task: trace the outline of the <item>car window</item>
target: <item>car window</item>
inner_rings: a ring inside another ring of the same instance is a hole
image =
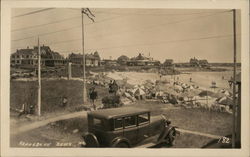
[[[114,119],[114,129],[117,130],[118,130],[123,128],[123,119],[121,118],[116,118],[118,119]]]
[[[96,127],[102,127],[103,123],[102,125],[102,120],[100,119],[94,118],[93,121],[93,125]]]
[[[142,114],[138,115],[138,124],[140,125],[144,124],[149,123],[149,113],[144,113],[146,114]]]
[[[124,117],[124,127],[127,128],[136,126],[136,116],[127,116],[129,117]]]

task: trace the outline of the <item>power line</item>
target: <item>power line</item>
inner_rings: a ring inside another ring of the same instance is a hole
[[[75,19],[78,18],[82,17],[80,16],[76,16],[68,18],[67,18],[60,20],[59,20],[52,22],[42,24],[30,26],[29,27],[25,27],[11,30],[11,32],[14,32],[24,30],[35,28],[49,25],[62,22]],[[111,19],[115,18],[114,17],[112,18],[108,18],[100,21],[94,22],[97,23]],[[88,23],[84,25],[90,25],[94,23]],[[120,16],[114,16],[117,17],[122,17]]]
[[[82,38],[76,38],[78,39],[74,39],[61,41],[48,43],[43,43],[46,45],[54,45],[58,44],[71,42],[78,41],[82,40]]]
[[[187,13],[183,13],[179,14],[173,13],[174,14],[170,13],[140,13],[136,12],[138,13],[134,12],[135,13],[131,12],[124,13],[118,12],[112,12],[98,11],[98,13],[109,14],[125,15],[144,15],[151,16],[149,15],[154,16],[159,16],[164,15],[165,17],[165,15],[169,16],[167,15],[175,16],[182,15],[180,16],[187,15],[193,15],[202,14],[217,13],[221,13],[219,12],[210,12],[212,11],[208,12],[201,12]],[[230,11],[232,10],[228,10],[226,11]]]
[[[25,40],[30,38],[34,38],[38,36],[43,36],[52,34],[65,31],[73,29],[74,29],[82,26],[79,26],[81,25],[65,29],[52,32],[45,33],[32,36],[19,39],[13,40],[11,41],[16,41]],[[147,29],[150,28],[157,27],[168,24],[180,23],[181,22],[192,20],[204,17],[211,16],[219,13],[217,12],[218,13],[203,16],[195,17],[197,18],[186,19],[170,23],[167,23],[154,26],[147,27]],[[49,43],[52,44],[56,44],[68,42],[70,41],[71,42],[76,41],[81,39],[70,39],[72,40],[61,41],[53,43]],[[122,17],[120,16],[116,16],[116,17],[105,19],[104,20],[95,22],[96,23],[102,22],[113,19],[118,17]],[[225,11],[223,12],[218,12],[221,13],[228,12],[230,11]],[[120,33],[116,33],[114,34],[118,34]],[[127,32],[129,31],[124,31]],[[96,37],[98,36],[93,36]],[[90,24],[92,24],[91,22]],[[112,33],[111,35],[113,35]]]
[[[169,43],[186,42],[200,40],[204,40],[216,38],[225,38],[233,36],[232,34],[228,34],[228,35],[209,36],[208,37],[194,38],[186,39],[176,40],[164,41],[152,43],[140,44],[132,44],[124,45],[113,47],[96,48],[86,49],[87,50],[99,50],[108,49],[121,48],[126,47],[143,46],[156,45],[168,43]],[[50,43],[50,45],[58,44],[81,40],[82,39],[73,39],[71,40],[67,40],[58,42]],[[65,50],[59,52],[62,53],[60,52],[80,51],[80,49],[79,49],[75,50]],[[238,36],[240,36],[239,34]]]
[[[85,49],[88,50],[97,50],[112,49],[128,47],[143,46],[157,45],[169,43],[187,42],[191,41],[204,40],[211,39],[215,39],[231,37],[234,35],[230,34],[226,34],[228,35],[223,35],[211,36],[196,38],[185,39],[175,40],[163,41],[151,43],[135,44],[122,45],[120,46],[111,47],[95,48]],[[60,53],[63,52],[82,51],[79,49],[75,50],[66,50],[60,51]],[[66,42],[68,41],[64,41],[62,42]],[[240,34],[237,35],[240,36]],[[71,41],[70,39],[69,41]]]
[[[219,13],[223,13],[228,12],[230,11],[222,11],[224,12],[220,12],[208,15],[200,16],[194,18],[190,18],[186,19],[173,22],[157,25],[151,26],[146,28],[146,29],[150,29],[156,27],[160,27],[164,25],[173,24],[179,23],[183,22],[197,19],[210,16],[217,15]],[[76,28],[81,27],[80,24],[79,26],[73,27],[66,29],[61,30],[53,32],[46,33],[42,34],[39,34],[40,37],[41,36],[48,35],[56,33],[65,31]],[[13,40],[11,41],[16,41],[25,40],[30,38],[34,38],[38,36],[38,35],[36,35],[34,36],[32,36],[24,38]],[[124,31],[112,34],[110,35],[116,35],[121,33],[130,32],[130,31],[126,30],[128,31]],[[111,19],[103,19],[105,20],[95,22],[95,23],[102,22],[112,19],[114,18],[109,18]],[[103,35],[100,35],[91,37],[89,38],[95,38],[101,36],[105,36]],[[72,39],[74,40],[69,40],[72,41],[81,40],[79,39]],[[63,41],[62,42],[58,42],[55,44],[59,43],[63,43],[68,41]],[[142,29],[138,29],[135,31],[139,31]],[[115,18],[119,17],[121,16],[117,16]],[[91,22],[90,24],[92,24]],[[53,44],[52,42],[51,44]]]
[[[145,27],[142,29],[151,29],[157,27],[161,27],[165,25],[174,24],[180,23],[188,21],[190,21],[198,19],[205,17],[207,17],[219,14],[220,13],[224,13],[229,12],[231,11],[222,11],[224,12],[219,12],[212,14],[199,16],[194,18],[189,18],[182,20],[171,22],[163,23],[151,26]],[[112,33],[114,34],[107,34],[106,35],[110,36],[111,35],[117,35],[121,33],[131,32],[130,30],[131,29],[126,29],[128,30]],[[138,29],[134,29],[132,32],[140,31],[145,31],[140,28]],[[90,37],[91,38],[93,38],[105,36],[105,33],[104,35],[102,35],[104,34]]]
[[[76,25],[78,26],[71,27],[69,28],[56,31],[45,33],[35,35],[22,38],[11,40],[11,41],[15,42],[17,41],[24,40],[32,38],[39,36],[43,36],[52,34],[60,32],[67,31],[72,29],[79,28],[82,26],[80,25]],[[120,17],[122,16],[114,16],[116,17],[109,18],[102,20],[94,22],[96,23],[90,23],[85,25],[91,25],[97,23],[99,23],[115,19]]]
[[[25,40],[30,38],[34,38],[38,36],[43,36],[57,33],[70,30],[73,29],[80,28],[81,26],[82,25],[78,25],[76,26],[64,29],[51,32],[43,33],[31,36],[23,38],[12,40],[10,41],[17,42],[15,41]]]
[[[47,9],[43,9],[30,12],[23,14],[17,15],[10,18],[16,18],[20,17],[34,14],[46,11],[51,10],[56,8],[45,8]]]
[[[174,13],[153,13],[137,12],[118,12],[106,11],[108,12],[102,11],[95,11],[95,13],[110,14],[125,15],[150,15],[154,16],[154,15],[158,16],[163,15],[169,15],[173,16],[178,15],[176,16],[181,15],[191,15],[202,14],[217,13],[221,13],[219,12],[210,12],[212,11],[206,12],[201,12],[185,13],[178,13],[180,14]],[[66,8],[68,9],[80,11],[79,10],[78,8]],[[226,10],[229,11],[233,11],[231,10]],[[139,9],[142,10],[144,9]]]
[[[62,22],[74,19],[81,17],[82,16],[76,16],[68,18],[67,18],[60,20],[56,21],[43,24],[35,25],[27,27],[20,28],[11,30],[11,32],[19,31],[23,30],[30,29],[38,27],[40,27],[53,24]]]
[[[182,42],[194,41],[199,40],[203,40],[217,38],[223,38],[230,37],[233,35],[231,34],[227,34],[229,35],[224,35],[212,36],[197,38],[184,39],[180,40],[164,41],[152,43],[140,44],[134,44],[124,45],[113,47],[96,48],[94,49],[85,49],[88,50],[96,50],[111,49],[118,48],[127,47],[142,46],[156,45],[161,44],[171,43]]]
[[[22,40],[24,40],[36,37],[37,36],[42,36],[56,33],[66,31],[71,29],[75,29],[76,28],[81,27],[80,24],[79,26],[73,27],[66,29],[60,30],[53,32],[45,33],[36,35],[23,38],[12,40],[14,42]],[[219,13],[223,13],[228,12],[230,11],[225,11],[221,12],[218,12],[213,14],[201,16],[195,18],[191,18],[178,21],[170,23],[160,24],[162,25],[158,25],[151,27],[153,26],[151,26],[146,29],[151,28],[158,27],[163,25],[170,24],[174,24],[187,21],[192,20],[194,20],[200,18],[209,16],[216,15]],[[123,16],[121,15],[111,18],[106,19],[99,21],[98,21],[94,23],[98,23],[114,19]],[[88,25],[95,24],[93,23],[88,23],[90,24],[86,24]],[[116,34],[120,34],[118,33],[115,33],[112,35]],[[100,36],[96,36],[93,38],[98,37]],[[129,31],[124,31],[127,32]]]

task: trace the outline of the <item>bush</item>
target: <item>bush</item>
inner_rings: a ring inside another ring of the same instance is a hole
[[[122,105],[121,101],[120,100],[120,96],[107,96],[102,99],[103,106],[104,104],[103,108],[112,108],[121,107]]]

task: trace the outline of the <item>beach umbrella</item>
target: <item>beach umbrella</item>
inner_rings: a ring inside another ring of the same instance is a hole
[[[225,96],[221,97],[218,101],[219,104],[226,105],[233,105],[233,101],[232,98],[226,97],[228,96]]]
[[[145,95],[145,93],[141,88],[137,88],[136,90],[135,88],[134,95]]]
[[[213,98],[214,94],[213,92],[204,90],[205,91],[200,92],[198,95],[202,97],[207,96],[212,96]]]
[[[127,92],[125,92],[124,95],[126,97],[131,97],[131,95]]]
[[[176,88],[174,89],[180,92],[184,90],[183,89],[181,86],[177,85],[176,84],[174,88]]]
[[[185,97],[193,97],[197,95],[196,93],[191,91],[186,91],[188,92],[181,93],[180,96]]]
[[[227,96],[231,96],[232,94],[228,91],[227,90],[223,93]]]

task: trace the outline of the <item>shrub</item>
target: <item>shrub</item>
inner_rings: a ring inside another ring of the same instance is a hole
[[[120,100],[120,96],[107,96],[102,99],[103,107],[104,108],[110,108],[121,107],[122,105],[121,101]]]

